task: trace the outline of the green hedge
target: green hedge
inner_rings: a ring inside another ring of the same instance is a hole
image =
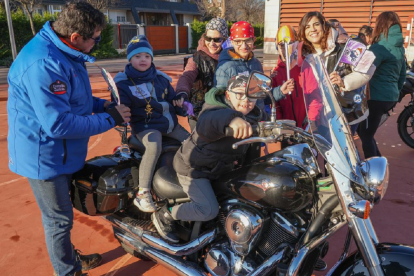
[[[203,22],[196,20],[194,20],[191,24],[192,34],[191,32],[192,38],[192,44],[191,49],[196,49],[198,45],[198,41],[201,37],[202,35],[205,31],[205,27],[208,22]],[[264,26],[259,24],[258,24],[253,25],[253,26],[256,39],[255,46],[258,47],[263,47],[263,40]],[[230,35],[230,29],[233,24],[234,23],[228,22],[227,21],[229,33]]]
[[[17,52],[19,52],[33,37],[30,26],[29,20],[21,10],[17,10],[16,12],[12,12],[12,20]],[[4,42],[0,46],[0,66],[9,66],[12,61],[12,55],[7,20],[6,13],[3,7],[0,6],[0,39]],[[117,51],[112,47],[113,33],[113,28],[112,24],[107,24],[107,27],[102,32],[102,38],[98,50],[97,50],[91,54],[97,58],[109,58],[118,57]],[[42,16],[36,13],[34,16],[34,23],[37,33],[47,21],[56,19],[51,13],[46,13]]]

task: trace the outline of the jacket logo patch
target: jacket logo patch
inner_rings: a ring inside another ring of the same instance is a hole
[[[49,88],[51,92],[57,95],[65,94],[67,91],[67,85],[63,82],[59,80],[58,80],[51,84]]]

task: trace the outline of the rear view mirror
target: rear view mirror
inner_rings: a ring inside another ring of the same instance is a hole
[[[270,78],[260,72],[254,71],[250,74],[249,78],[246,91],[246,96],[249,98],[262,99],[266,98],[267,94],[266,92],[270,91],[271,87],[272,80]]]

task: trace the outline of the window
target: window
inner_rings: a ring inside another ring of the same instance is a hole
[[[58,5],[49,5],[49,12],[53,14],[58,13],[60,13],[62,9],[62,6]]]
[[[146,18],[145,24],[148,25],[168,26],[170,26],[173,22],[170,14],[164,13],[147,13],[145,14]]]
[[[43,10],[41,9],[37,9],[36,13],[37,11],[37,15],[38,14],[42,16],[43,16]]]
[[[126,17],[124,16],[117,16],[117,22],[126,22]]]

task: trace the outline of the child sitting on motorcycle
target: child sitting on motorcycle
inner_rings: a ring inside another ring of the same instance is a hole
[[[134,203],[142,212],[156,212],[156,207],[150,192],[153,174],[156,164],[161,153],[162,143],[162,136],[167,136],[182,142],[189,136],[188,132],[178,124],[177,114],[182,116],[186,116],[186,112],[183,108],[183,103],[184,99],[176,95],[174,90],[170,83],[172,80],[168,75],[156,69],[153,63],[153,54],[152,47],[145,36],[135,36],[129,43],[127,49],[127,56],[129,63],[125,66],[125,71],[117,74],[115,80],[119,93],[121,103],[127,106],[131,109],[131,118],[130,125],[133,133],[145,147],[145,152],[139,167],[139,188]]]
[[[179,242],[174,232],[174,220],[191,221],[207,221],[213,219],[218,215],[219,205],[211,185],[210,181],[219,178],[221,174],[231,171],[235,167],[243,163],[249,145],[241,145],[236,149],[232,149],[232,144],[249,137],[253,134],[252,124],[256,124],[263,119],[263,112],[256,105],[256,99],[250,99],[245,96],[245,91],[248,79],[246,75],[238,75],[231,78],[228,82],[227,89],[213,88],[205,95],[205,101],[194,131],[179,149],[174,158],[173,165],[180,183],[191,202],[178,205],[169,208],[166,204],[158,211],[152,215],[152,220],[159,234],[165,239],[171,242]],[[233,137],[226,136],[226,127],[233,128]],[[287,82],[280,88],[282,93],[287,94]]]

